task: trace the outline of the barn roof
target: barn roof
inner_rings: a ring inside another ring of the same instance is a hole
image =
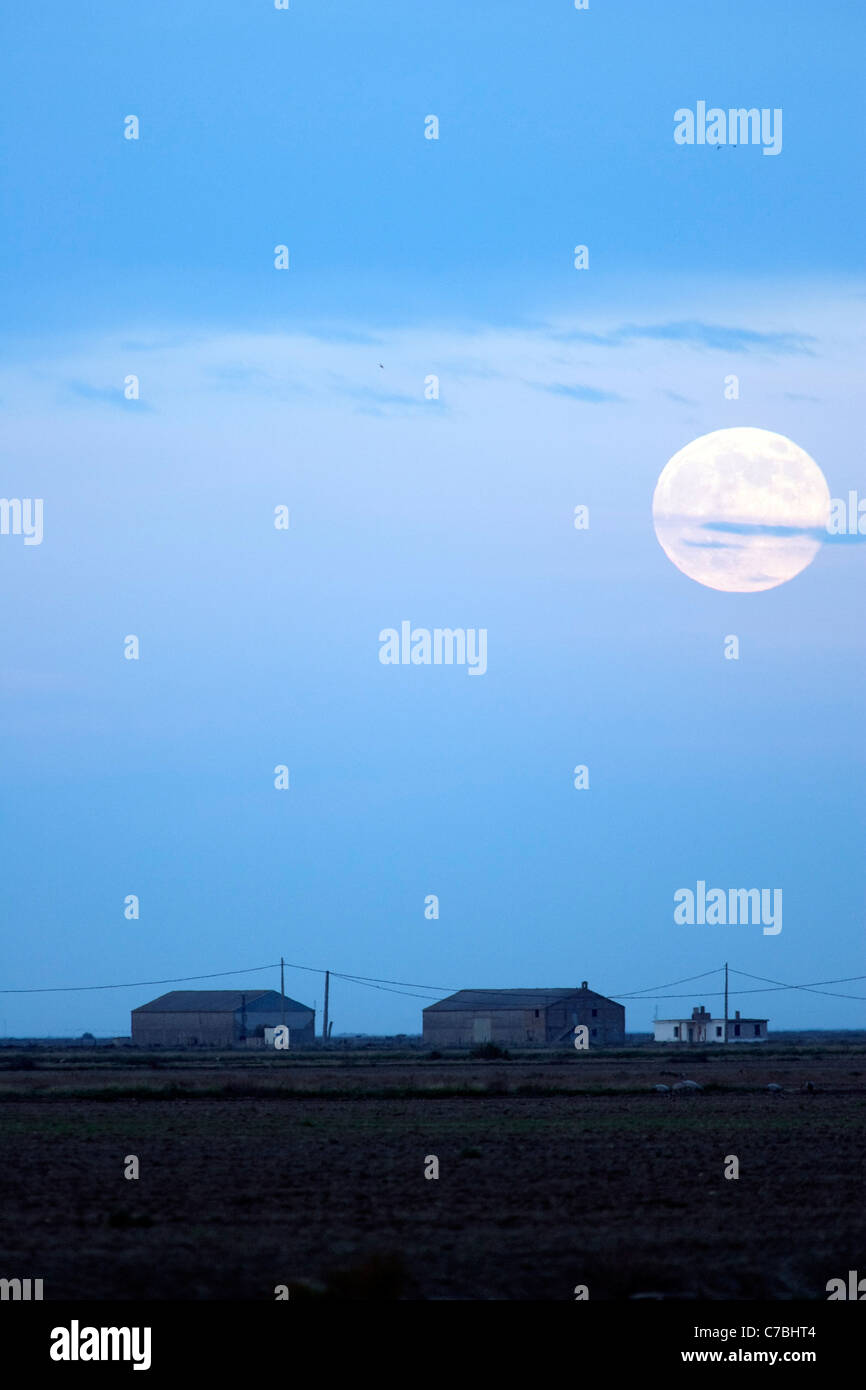
[[[509,989],[496,990],[470,989],[461,990],[425,1008],[423,1012],[452,1010],[532,1008],[547,1007],[562,1000],[578,996],[584,1000],[597,999],[609,1004],[615,1002],[587,988],[577,987],[559,988]]]
[[[234,1012],[242,1007],[245,1001],[247,1009],[280,1007],[281,996],[278,991],[266,990],[241,991],[237,990],[192,990],[188,991],[171,991],[133,1010],[134,1013],[147,1012],[163,1013],[202,1012]],[[312,1009],[284,995],[286,1010],[313,1013]]]

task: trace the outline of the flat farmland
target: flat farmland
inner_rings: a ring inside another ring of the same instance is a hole
[[[275,1286],[288,1285],[291,1299],[573,1299],[575,1285],[587,1285],[591,1300],[653,1294],[678,1299],[826,1299],[826,1281],[866,1267],[866,1046],[730,1050],[720,1055],[635,1049],[629,1052],[521,1057],[489,1061],[396,1054],[135,1054],[122,1050],[0,1053],[0,1276],[43,1278],[45,1299],[273,1299]],[[701,1092],[655,1092],[684,1078],[700,1082]],[[739,1178],[724,1178],[728,1157],[739,1160]],[[128,1157],[135,1155],[140,1177],[124,1178]],[[435,1155],[440,1176],[424,1177]]]

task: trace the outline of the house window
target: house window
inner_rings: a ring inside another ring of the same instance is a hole
[[[754,1025],[754,1036],[761,1036],[761,1026],[759,1022]]]
[[[716,1030],[716,1037],[721,1037],[722,1035],[722,1027],[717,1025]]]
[[[535,1018],[538,1018],[539,1016],[539,1011],[537,1008],[535,1011]]]
[[[680,1035],[680,1029],[679,1025],[675,1025],[673,1032],[675,1039],[679,1039]]]
[[[598,1015],[598,1010],[596,1009],[592,1009],[592,1017],[597,1017]]]
[[[735,1036],[739,1037],[741,1033],[741,1028],[739,1023],[736,1023],[734,1029]]]

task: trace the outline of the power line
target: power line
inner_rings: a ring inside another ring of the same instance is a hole
[[[377,977],[363,977],[355,975],[342,974],[331,970],[331,974],[343,978],[359,981],[398,985],[406,985],[410,987],[436,990],[449,989],[454,990],[458,988],[457,986],[443,986],[431,984],[420,984],[417,982],[412,982],[394,981]]]
[[[866,1000],[866,996],[858,996],[819,989],[814,986],[818,985],[849,982],[861,979],[866,979],[866,976],[858,976],[817,982],[807,985],[786,985],[766,977],[760,977],[746,972],[733,970],[732,973],[741,974],[748,978],[763,980],[770,984],[782,989],[798,989],[829,997],[858,1000]],[[739,991],[739,993],[762,992],[771,992],[757,990],[755,991]]]
[[[661,989],[670,988],[680,984],[707,977],[707,976],[721,973],[724,967],[716,967],[718,968],[694,976],[652,987],[646,987],[642,990],[612,994],[607,997],[614,998],[624,998],[637,997],[652,989]]]
[[[0,994],[63,993],[150,987],[170,983],[183,983],[279,969],[280,961],[266,965],[183,977],[99,985],[0,989]],[[365,977],[332,971],[331,975],[344,981],[413,998],[436,999],[442,991],[454,991],[457,987],[392,980],[381,977]],[[765,982],[770,988],[744,989],[730,992],[738,996],[782,990],[797,990],[850,1000],[866,1000],[866,996],[858,996],[825,990],[818,987],[829,984],[855,982],[866,978],[862,975],[800,984],[785,983],[732,969],[732,973]],[[693,992],[682,994],[653,994],[651,990],[664,990],[721,973],[722,966],[712,970],[664,984],[625,992],[610,992],[607,997],[638,1002],[692,997]],[[286,968],[312,973],[324,973],[325,967],[309,967],[285,961]],[[723,991],[706,992],[704,998],[722,997]],[[410,992],[418,990],[433,991],[427,995]]]
[[[114,984],[79,986],[1,989],[0,994],[78,992],[147,987],[169,983],[181,983],[257,972],[279,968],[280,962],[267,965],[207,974]],[[412,982],[387,981],[370,977],[353,976],[336,972],[330,972],[337,978],[379,989],[385,989],[389,985],[408,985],[414,988],[434,991],[449,990],[452,986],[419,985]],[[312,973],[324,973],[324,968],[308,967],[285,961],[286,968]],[[429,995],[407,994],[407,997],[428,998],[436,999],[438,995],[434,993]],[[397,988],[387,992],[406,994],[404,990]]]
[[[276,964],[186,977],[177,977],[170,979],[142,981],[119,984],[43,988],[7,989],[0,990],[0,994],[44,993],[55,992],[75,992],[143,987],[168,983],[176,983],[223,977],[230,975],[253,973],[278,967],[279,961]]]
[[[823,990],[815,986],[827,984],[853,982],[866,978],[866,976],[843,977],[838,979],[814,982],[807,984],[789,984],[732,969],[731,973],[739,974],[748,978],[766,981],[773,988],[767,989],[740,989],[729,993],[738,995],[773,992],[777,990],[801,990],[831,997],[855,1000],[866,999],[866,996],[859,996]],[[642,998],[653,1000],[683,998],[692,998],[692,992],[685,994],[649,994],[645,991],[619,992],[611,992],[608,997],[616,999],[634,999],[637,1003]],[[705,974],[687,978],[691,980],[703,978],[708,975],[720,973],[723,967],[719,967],[714,971],[703,972]],[[679,980],[655,987],[661,989],[672,988],[686,980]],[[724,992],[722,990],[703,994],[705,998],[722,997]]]
[[[814,985],[780,984],[766,988],[729,990],[731,997],[782,991],[797,991],[810,992],[826,997],[832,997],[851,1000],[866,1000],[866,996],[859,996],[823,990],[814,987]],[[694,992],[686,993],[642,996],[632,1002],[648,1002],[666,999],[694,999]],[[703,999],[719,998],[723,997],[724,991],[702,991]],[[630,998],[627,996],[610,994],[609,998]],[[852,980],[864,977],[848,977]],[[824,982],[814,982],[819,984]]]
[[[415,982],[394,981],[378,977],[363,977],[330,970],[331,977],[366,986],[410,997],[426,999],[436,999],[439,995],[435,993],[421,995],[408,992],[420,989],[432,991],[454,990],[454,986],[444,986],[419,984]],[[324,969],[319,970],[315,968],[299,966],[286,962],[288,968],[324,973]],[[387,987],[407,986],[407,989]]]
[[[340,975],[336,977],[347,981],[351,983],[366,984],[367,987],[407,997],[418,998],[427,1001],[434,1001],[440,996],[436,994],[420,994],[401,989],[390,988],[384,985],[368,984],[362,980],[347,976]],[[333,977],[335,972],[331,972]]]

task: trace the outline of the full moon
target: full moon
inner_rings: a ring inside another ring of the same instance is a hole
[[[694,440],[671,457],[658,478],[652,506],[656,537],[669,559],[688,577],[710,588],[731,592],[754,592],[772,588],[789,581],[809,565],[819,549],[830,511],[830,491],[821,469],[806,452],[785,436],[751,426],[717,430]]]

